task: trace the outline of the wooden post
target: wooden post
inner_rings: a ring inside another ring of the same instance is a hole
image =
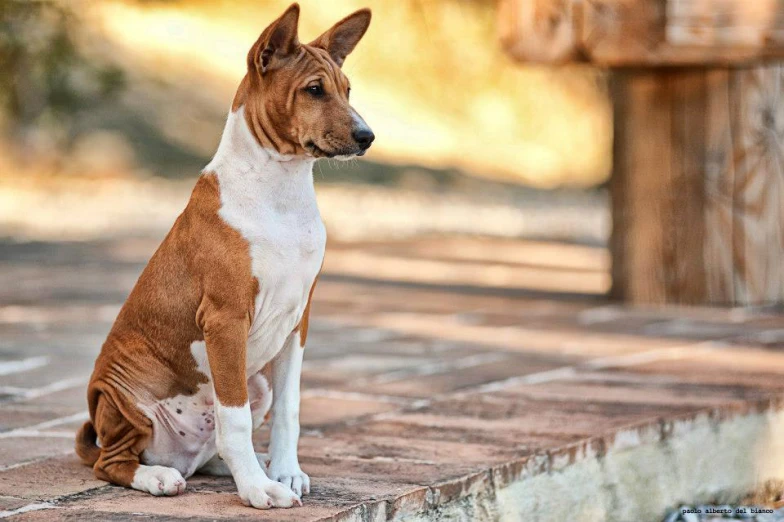
[[[775,58],[784,58],[784,0],[539,0],[502,0],[500,24],[503,45],[518,59],[549,63],[582,60],[610,68],[615,128],[612,183],[613,232],[610,246],[613,260],[613,296],[630,302],[652,304],[760,305],[784,302],[784,68]]]

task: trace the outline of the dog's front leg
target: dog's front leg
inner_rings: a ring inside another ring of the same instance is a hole
[[[299,497],[289,488],[268,478],[258,462],[252,443],[252,430],[253,426],[246,381],[246,349],[248,326],[242,317],[229,317],[219,313],[208,319],[203,328],[215,395],[216,444],[219,455],[224,459],[234,479],[240,496],[243,502],[256,508],[287,507],[301,504]]]
[[[270,442],[269,451],[271,460],[268,469],[270,477],[291,488],[297,495],[308,494],[310,489],[310,479],[301,469],[298,461],[297,450],[299,436],[300,380],[304,349],[300,343],[300,331],[295,331],[288,338],[281,354],[275,358],[272,365],[273,405],[272,405]]]

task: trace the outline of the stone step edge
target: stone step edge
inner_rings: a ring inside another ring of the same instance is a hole
[[[771,480],[784,480],[784,395],[725,404],[667,418],[658,417],[541,453],[537,453],[454,479],[415,488],[396,497],[360,503],[321,520],[325,522],[415,522],[435,520],[562,522],[566,520],[624,522],[629,520],[659,522],[667,511],[680,505],[713,502],[728,503],[736,501]]]

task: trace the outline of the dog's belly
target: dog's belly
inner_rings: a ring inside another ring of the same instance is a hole
[[[198,392],[191,396],[182,395],[140,406],[153,423],[153,437],[141,457],[143,463],[149,465],[161,465],[175,468],[185,477],[192,475],[211,458],[217,453],[215,439],[214,394],[211,378],[210,382],[200,385]],[[254,430],[260,425],[272,404],[272,393],[270,384],[261,372],[252,375],[248,380],[248,392]],[[199,351],[199,347],[194,346],[194,352]]]
[[[215,453],[215,437],[214,396],[211,383],[201,385],[198,392],[192,396],[180,395],[150,404],[141,406],[146,415],[152,420],[153,437],[141,457],[143,463],[149,465],[161,465],[175,468],[184,476],[190,476]]]

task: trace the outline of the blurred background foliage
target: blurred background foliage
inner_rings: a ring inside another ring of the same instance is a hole
[[[196,175],[215,150],[233,93],[244,71],[244,55],[261,30],[289,4],[289,0],[0,0],[0,146],[5,171],[76,175],[185,177]],[[554,69],[523,68],[511,62],[498,48],[495,31],[495,2],[491,0],[302,0],[300,39],[307,42],[352,10],[369,5],[375,18],[366,37],[344,66],[353,83],[352,102],[374,129],[378,138],[366,161],[338,169],[333,163],[320,166],[318,181],[352,181],[442,188],[458,182],[474,187],[476,178],[509,184],[542,187],[589,187],[601,184],[609,174],[611,121],[603,74],[586,67]]]
[[[97,63],[87,58],[79,49],[76,35],[79,25],[79,18],[63,4],[47,1],[25,0],[4,0],[0,5],[0,59],[3,65],[3,73],[0,77],[0,121],[5,139],[15,142],[20,153],[45,145],[32,143],[38,137],[48,137],[46,147],[66,152],[79,132],[77,124],[81,115],[93,108],[103,100],[114,99],[124,86],[124,72],[111,63]]]

